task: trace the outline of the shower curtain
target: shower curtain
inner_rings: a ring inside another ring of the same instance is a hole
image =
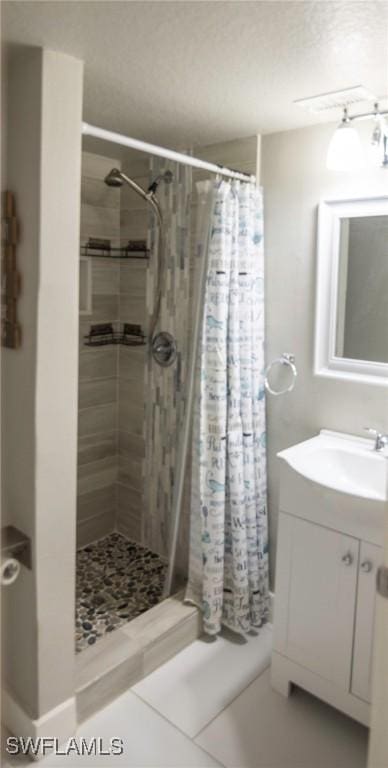
[[[199,606],[203,612],[204,628],[209,635],[219,633],[222,624],[239,633],[244,633],[262,624],[268,617],[268,553],[267,538],[264,367],[264,289],[262,193],[254,184],[222,181],[202,188],[202,197],[207,194],[208,226],[202,233],[207,261],[207,266],[202,325],[198,348],[196,386],[193,413],[193,449],[189,572],[186,600]]]

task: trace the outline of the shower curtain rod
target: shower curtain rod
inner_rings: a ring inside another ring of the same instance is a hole
[[[132,148],[136,150],[168,159],[183,164],[242,181],[254,183],[257,178],[253,175],[245,174],[217,164],[207,162],[182,153],[145,142],[97,127],[84,122],[82,124],[82,134],[91,136]]]

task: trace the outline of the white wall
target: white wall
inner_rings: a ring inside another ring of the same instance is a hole
[[[262,137],[261,180],[264,187],[265,222],[267,353],[268,362],[283,352],[294,352],[299,373],[295,392],[283,397],[267,398],[268,428],[270,538],[270,554],[272,575],[274,571],[279,484],[278,463],[275,455],[279,450],[312,436],[324,427],[345,432],[361,434],[364,426],[369,425],[388,431],[388,388],[323,378],[313,377],[313,347],[315,291],[317,206],[321,198],[355,197],[370,194],[386,194],[388,187],[388,171],[377,168],[350,174],[328,171],[325,166],[327,146],[335,124],[326,124],[308,128],[269,135]],[[370,131],[370,124],[363,124],[361,128],[366,142]]]
[[[39,233],[39,201],[38,188],[40,173],[40,118],[42,58],[35,53],[28,56],[24,62],[19,56],[8,63],[8,132],[10,139],[7,146],[7,187],[14,192],[22,227],[20,244],[18,248],[18,261],[24,284],[23,294],[19,302],[19,318],[23,328],[23,345],[19,351],[2,349],[2,396],[3,524],[12,523],[33,539],[35,524],[35,445],[34,436],[37,308]],[[37,649],[35,573],[22,569],[19,579],[13,586],[3,592],[3,652],[6,662],[3,678],[7,686],[26,710],[36,717],[37,671]]]
[[[6,521],[17,526],[32,538],[33,571],[23,570],[17,582],[5,592],[5,685],[15,701],[31,719],[35,719],[72,697],[74,689],[75,524],[78,350],[78,285],[82,88],[82,63],[74,58],[38,48],[25,48],[16,51],[9,63],[8,140],[7,163],[8,187],[15,193],[21,226],[21,236],[18,257],[23,278],[23,293],[20,303],[20,320],[24,331],[21,350],[5,350],[3,360],[3,414],[4,500]]]

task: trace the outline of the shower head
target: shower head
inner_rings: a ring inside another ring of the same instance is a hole
[[[106,184],[110,187],[114,187],[118,188],[122,187],[124,181],[123,177],[121,173],[117,168],[113,168],[107,175],[104,180]]]
[[[155,194],[159,185],[161,181],[163,181],[168,184],[172,183],[173,178],[173,174],[170,170],[166,170],[166,171],[156,177],[153,181],[148,188],[148,193]]]
[[[142,198],[143,198],[152,209],[156,217],[158,234],[156,241],[156,251],[158,259],[156,300],[150,324],[149,335],[150,339],[153,339],[155,329],[159,318],[160,312],[162,288],[162,276],[164,272],[164,247],[163,224],[163,216],[160,204],[155,194],[159,184],[162,180],[170,184],[174,178],[172,172],[168,170],[158,176],[149,187],[147,191],[140,186],[136,181],[132,179],[123,172],[116,168],[112,168],[103,181],[110,187],[117,188],[121,188],[125,183]]]
[[[124,182],[155,209],[157,202],[153,200],[153,195],[149,191],[145,191],[139,184],[117,168],[113,168],[104,179],[105,183],[109,186],[118,188],[123,186]]]
[[[146,201],[152,208],[157,217],[159,225],[162,226],[162,213],[158,202],[154,195],[154,190],[150,188],[147,192],[139,184],[129,177],[123,172],[116,168],[113,168],[107,175],[104,180],[107,185],[111,187],[119,188],[123,186],[124,182],[134,191]],[[170,174],[172,181],[172,176],[171,172],[166,172],[166,174]],[[161,178],[163,178],[165,174],[162,175]],[[160,182],[156,180],[158,184]],[[157,188],[157,183],[155,188]]]

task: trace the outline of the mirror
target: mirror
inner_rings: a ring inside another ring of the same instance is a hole
[[[388,383],[388,197],[383,197],[338,201],[325,201],[320,205],[318,235],[318,268],[315,355],[315,373],[321,375],[359,378],[380,383]]]
[[[388,216],[349,217],[340,219],[340,230],[336,332],[336,355],[343,358],[388,363]]]

